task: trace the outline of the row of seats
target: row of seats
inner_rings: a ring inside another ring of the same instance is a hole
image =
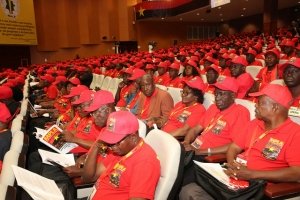
[[[13,120],[11,125],[12,139],[10,149],[5,155],[3,160],[2,169],[0,176],[0,200],[13,200],[17,199],[18,193],[17,186],[14,173],[13,174],[12,165],[18,166],[24,168],[26,167],[26,154],[28,149],[29,141],[28,135],[25,134],[28,117],[27,110],[28,112],[28,99],[27,101],[29,86],[29,74],[25,81],[23,92],[24,97],[21,103],[21,108],[19,113]]]

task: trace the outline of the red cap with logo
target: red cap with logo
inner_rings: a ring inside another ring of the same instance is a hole
[[[93,99],[95,92],[96,91],[90,90],[86,90],[84,91],[80,94],[80,95],[79,99],[76,100],[70,103],[73,105],[77,105],[85,102],[91,101]]]
[[[88,90],[90,89],[86,86],[84,85],[79,85],[75,87],[73,87],[71,88],[70,93],[69,95],[64,95],[65,98],[71,98],[75,96],[79,96],[83,91]]]
[[[77,77],[73,77],[69,79],[69,82],[73,84],[74,85],[80,85],[80,81]]]
[[[134,69],[131,77],[127,78],[130,80],[135,80],[139,78],[140,78],[146,74],[146,72],[144,70],[140,69]]]
[[[286,86],[284,86],[276,84],[269,84],[265,86],[261,91],[253,93],[250,93],[249,96],[260,96],[265,95],[269,97],[278,103],[287,108],[289,108],[293,100],[293,98],[290,92]]]
[[[104,90],[101,90],[94,93],[94,97],[92,102],[89,107],[85,109],[85,111],[90,112],[92,112],[98,109],[104,105],[106,104],[113,103],[114,103],[114,98],[112,93],[108,91]]]
[[[265,54],[266,55],[270,53],[274,54],[279,60],[280,56],[280,52],[277,48],[273,48],[273,49],[267,51]]]
[[[128,111],[118,111],[110,114],[107,121],[106,127],[102,129],[102,130],[97,139],[109,144],[113,144],[117,143],[127,136],[128,135],[134,134],[139,129],[139,125],[138,120],[135,115]]]
[[[185,80],[181,81],[183,82],[190,87],[201,91],[203,92],[205,87],[205,85],[202,79],[200,78],[202,77],[196,76],[194,77],[190,80]]]
[[[172,63],[169,67],[169,68],[179,70],[180,68],[180,64],[176,62]]]
[[[62,82],[66,82],[67,80],[68,79],[64,76],[57,76],[55,80],[55,82],[53,82],[54,85],[58,84]]]
[[[208,70],[208,69],[212,69],[216,71],[217,73],[221,73],[222,69],[220,66],[213,64],[207,67],[207,72]]]
[[[236,64],[240,64],[244,66],[247,66],[248,64],[247,59],[246,61],[245,57],[241,56],[236,56],[236,58],[235,56],[231,62]]]
[[[216,83],[212,85],[214,85],[217,88],[222,90],[231,91],[235,93],[237,93],[238,89],[238,83],[235,78],[231,77],[219,77]]]

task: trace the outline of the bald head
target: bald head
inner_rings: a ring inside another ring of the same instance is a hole
[[[155,86],[154,81],[152,76],[149,74],[145,74],[141,79],[140,85],[142,93],[146,96],[148,97],[152,96],[153,92],[154,94]]]

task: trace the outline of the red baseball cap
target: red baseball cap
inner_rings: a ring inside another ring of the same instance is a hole
[[[132,75],[133,71],[134,70],[130,67],[125,69],[124,69],[120,72],[126,73]]]
[[[169,68],[179,70],[180,68],[180,64],[176,62],[172,63],[169,67]]]
[[[69,82],[73,84],[74,85],[80,85],[80,81],[77,77],[73,77],[69,79]]]
[[[181,81],[183,82],[190,87],[201,91],[203,92],[205,87],[205,85],[203,81],[199,76],[196,76],[194,77],[190,80],[185,80]]]
[[[134,134],[139,128],[139,124],[137,119],[135,115],[128,111],[118,111],[110,114],[107,121],[106,127],[102,129],[102,130],[97,139],[109,144],[113,144],[117,143],[127,136],[128,135]]]
[[[54,85],[58,84],[62,82],[66,82],[67,80],[68,79],[64,76],[57,76],[55,80],[55,82],[53,82]]]
[[[247,66],[248,64],[247,60],[242,56],[237,56],[233,58],[231,62],[236,64],[240,64],[244,66]]]
[[[295,45],[295,43],[291,40],[287,40],[284,45],[285,46],[289,46],[294,47]]]
[[[5,104],[1,102],[0,103],[0,112],[1,110],[0,115],[0,122],[5,123],[9,122],[11,117],[11,114],[9,110]]]
[[[239,90],[238,88],[237,98],[242,98],[240,99],[244,98],[247,93],[252,86],[253,86],[254,80],[250,74],[248,73],[245,73],[241,74],[238,78]]]
[[[90,90],[87,90],[83,91],[80,95],[79,99],[75,100],[77,101],[70,102],[73,104],[71,105],[76,105],[86,102],[91,101],[93,99],[95,92],[96,91]]]
[[[249,54],[251,54],[255,56],[257,55],[257,52],[254,50],[250,48],[247,52]]]
[[[9,99],[13,97],[13,93],[11,88],[7,86],[0,86],[0,99]]]
[[[285,68],[288,66],[292,65],[293,66],[297,68],[300,68],[300,58],[293,57],[289,59],[289,61],[281,65],[280,69],[281,73],[283,73]]]
[[[187,65],[189,65],[197,69],[198,69],[196,62],[190,59],[187,63]]]
[[[219,77],[216,83],[212,85],[214,85],[217,88],[222,90],[231,91],[235,93],[237,93],[238,89],[238,83],[235,78],[231,77]]]
[[[216,71],[216,72],[220,74],[222,70],[222,68],[220,66],[213,64],[209,66],[208,66],[206,71],[211,68],[212,69]]]
[[[250,93],[249,96],[260,96],[265,95],[269,97],[278,103],[287,108],[289,108],[293,100],[293,98],[290,92],[286,86],[284,86],[276,84],[269,84],[265,86],[261,91],[253,93]]]
[[[70,93],[69,95],[64,95],[65,98],[71,98],[75,96],[79,96],[83,91],[88,90],[90,89],[86,86],[84,85],[79,85],[75,87],[73,87],[71,88]]]
[[[40,80],[45,80],[51,83],[55,81],[55,79],[52,75],[48,74],[45,75],[40,77],[42,79]]]
[[[128,80],[135,80],[145,75],[146,73],[144,70],[140,69],[136,68],[138,69],[134,69],[131,77],[128,78]]]
[[[167,62],[161,62],[157,65],[159,66],[157,67],[166,68],[169,66]]]
[[[98,109],[104,105],[106,104],[113,103],[114,103],[114,98],[112,93],[106,90],[101,90],[94,93],[94,97],[92,102],[89,107],[85,109],[85,111],[90,112],[92,112]]]
[[[154,66],[151,64],[147,64],[145,68],[146,69],[153,69],[154,71]]]
[[[265,54],[266,55],[270,53],[274,54],[279,60],[280,56],[280,52],[277,48],[273,48],[273,49],[267,51]]]

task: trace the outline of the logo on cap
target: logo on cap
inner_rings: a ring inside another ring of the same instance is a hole
[[[116,119],[112,117],[108,119],[107,131],[108,130],[112,132],[114,131],[115,127]]]

